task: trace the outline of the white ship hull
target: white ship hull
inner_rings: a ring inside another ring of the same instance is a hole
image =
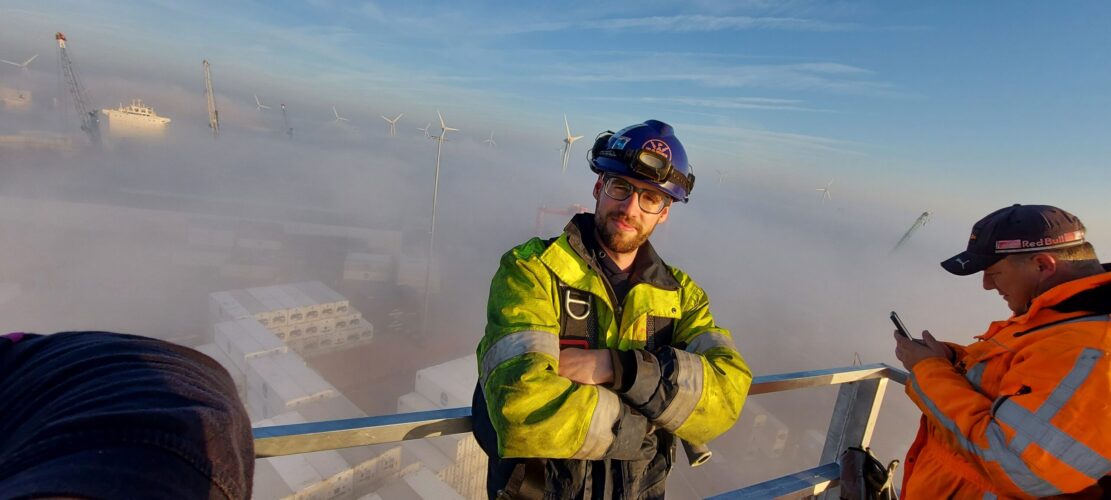
[[[167,125],[172,119],[156,115],[150,107],[142,106],[141,102],[137,101],[130,106],[126,107],[121,106],[120,109],[105,109],[101,110],[107,119],[108,131],[112,136],[121,137],[159,137],[163,135]]]

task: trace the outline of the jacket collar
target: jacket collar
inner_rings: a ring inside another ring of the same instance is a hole
[[[1111,286],[1111,272],[1106,272],[1094,275],[1060,284],[1034,298],[1027,313],[1012,319],[1019,322],[1025,322],[1039,313],[1042,309],[1055,309],[1063,302],[1082,294],[1087,294],[1098,289]]]
[[[630,283],[634,286],[640,283],[646,283],[665,290],[680,290],[680,284],[663,261],[655,251],[650,242],[646,241],[639,249],[633,263],[630,274]],[[582,213],[574,216],[564,229],[570,249],[593,270],[601,276],[601,267],[594,252],[590,247],[600,247],[595,238],[594,213]],[[592,244],[586,244],[584,238],[589,238]]]
[[[1111,312],[1111,264],[1103,264],[1106,272],[1067,282],[1052,288],[1033,299],[1027,312],[1018,316],[1013,316],[1007,320],[993,322],[987,332],[977,338],[988,339],[1009,325],[1036,326],[1043,323],[1061,319],[1061,315],[1077,312],[1098,313]]]

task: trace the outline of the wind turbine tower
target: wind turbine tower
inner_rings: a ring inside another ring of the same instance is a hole
[[[388,123],[388,136],[392,137],[396,136],[396,124],[404,114],[403,113],[392,119],[388,118],[384,115],[380,116]]]
[[[286,105],[282,102],[281,107],[283,121],[286,131],[287,136],[290,141],[293,137],[293,129],[290,125],[287,115],[286,110]]]
[[[204,83],[207,101],[207,107],[210,123],[210,127],[214,133],[214,138],[218,138],[219,128],[218,116],[212,84],[210,70],[210,66],[208,60],[203,60],[202,64],[204,72]]]
[[[431,221],[428,254],[426,264],[426,274],[424,288],[424,298],[422,322],[424,326],[423,329],[426,334],[430,325],[429,316],[430,283],[431,271],[431,264],[433,259],[435,227],[438,199],[438,187],[440,172],[442,145],[445,140],[446,133],[450,131],[459,131],[459,129],[447,127],[441,113],[437,109],[437,114],[440,122],[441,134],[433,137],[437,143],[437,152],[435,169],[433,201]]]
[[[68,55],[65,35],[57,31],[56,38],[59,48],[59,65],[61,73],[70,93],[81,122],[81,128],[88,136],[93,146],[98,147],[102,144],[99,129],[99,121],[96,110],[90,111],[84,88],[74,67]],[[30,60],[23,64],[29,64]]]
[[[572,136],[570,131],[566,113],[564,116],[566,136],[563,140],[564,144],[562,154],[562,172],[565,173],[566,171],[570,154],[570,150],[573,143],[577,140],[582,138],[584,136]]]

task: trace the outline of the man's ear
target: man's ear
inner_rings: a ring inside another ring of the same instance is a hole
[[[1038,274],[1044,278],[1050,277],[1056,274],[1058,266],[1058,261],[1052,254],[1046,253],[1036,253],[1031,259],[1037,270]]]
[[[599,174],[593,189],[593,196],[596,201],[598,200],[601,193],[602,188],[604,179],[604,175]]]

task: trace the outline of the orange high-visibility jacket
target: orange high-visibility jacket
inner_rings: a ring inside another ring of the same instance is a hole
[[[1111,474],[1111,317],[1111,271],[1058,285],[1034,299],[1028,313],[992,323],[979,341],[964,348],[955,345],[956,365],[942,358],[927,358],[914,366],[905,391],[924,413],[916,440],[908,452],[902,489],[903,499],[970,498],[1024,498],[1053,496],[1081,492],[1081,497],[1099,498],[1102,490],[1096,482]]]

